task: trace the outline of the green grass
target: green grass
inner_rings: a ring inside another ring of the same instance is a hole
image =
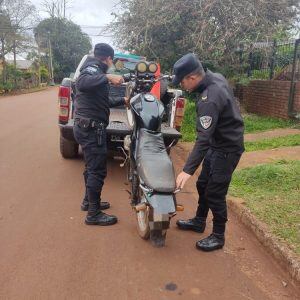
[[[245,133],[252,133],[266,131],[281,128],[295,127],[299,126],[299,122],[297,125],[296,121],[292,120],[283,120],[283,119],[267,117],[263,116],[259,116],[252,114],[248,114],[243,116],[245,125]]]
[[[281,128],[300,128],[300,123],[293,120],[286,120],[275,118],[259,116],[252,114],[248,114],[243,116],[245,125],[245,133],[254,133],[259,132]],[[196,136],[196,132],[195,128],[196,124],[196,116],[195,103],[189,100],[186,105],[184,118],[182,127],[181,132],[183,136],[181,141],[190,142],[195,141]]]
[[[262,221],[267,224],[272,232],[278,237],[286,241],[296,253],[300,254],[300,161],[287,161],[283,160],[275,163],[256,166],[252,168],[247,168],[242,170],[236,171],[233,177],[230,188],[230,194],[234,196],[243,198],[246,202],[246,206]]]
[[[274,138],[266,139],[261,140],[252,142],[245,142],[245,148],[247,152],[254,151],[270,149],[278,148],[283,147],[287,147],[296,146],[300,145],[300,134],[293,134],[295,135],[290,135],[282,137],[278,137]]]
[[[192,142],[195,141],[196,137],[196,112],[195,103],[192,101],[187,101],[185,109],[185,112],[182,127],[181,126],[182,141],[188,142]]]

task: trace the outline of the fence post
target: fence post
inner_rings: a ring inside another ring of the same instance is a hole
[[[300,39],[297,39],[295,42],[295,46],[293,59],[292,74],[290,89],[289,97],[288,102],[288,116],[291,117],[295,117],[295,114],[293,109],[295,92],[296,82],[296,68],[298,56],[298,48],[300,43]]]
[[[278,40],[274,39],[273,44],[271,57],[270,62],[270,69],[269,78],[270,80],[273,79],[274,75],[274,71],[276,58],[277,46],[277,41]]]
[[[248,58],[248,63],[249,67],[248,68],[247,75],[249,78],[252,74],[252,70],[253,56],[253,44],[250,45],[250,50]]]

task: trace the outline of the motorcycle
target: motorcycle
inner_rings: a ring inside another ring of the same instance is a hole
[[[172,78],[167,75],[156,78],[155,74],[158,67],[156,63],[151,62],[141,61],[136,66],[134,71],[123,76],[126,83],[126,96],[130,99],[130,103],[127,109],[127,115],[129,123],[133,129],[131,135],[126,136],[124,140],[124,152],[126,157],[124,165],[127,164],[128,177],[131,187],[131,204],[136,216],[138,233],[145,240],[149,239],[154,247],[163,247],[165,244],[166,234],[169,227],[171,218],[176,215],[176,211],[182,211],[183,207],[177,204],[175,194],[180,191],[176,189],[174,166],[167,152],[161,129],[161,125],[164,112],[164,105],[153,95],[150,92],[155,83],[161,80],[169,80]]]

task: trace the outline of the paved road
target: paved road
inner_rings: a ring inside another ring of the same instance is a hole
[[[226,249],[213,253],[201,253],[194,248],[195,241],[203,236],[192,232],[182,232],[176,229],[173,222],[167,238],[167,246],[162,249],[155,249],[147,242],[139,238],[136,232],[134,216],[129,207],[124,174],[117,161],[109,161],[108,178],[104,190],[104,198],[112,202],[111,212],[119,217],[119,223],[111,227],[96,227],[83,225],[84,213],[79,210],[80,203],[83,193],[82,177],[83,163],[82,159],[72,160],[63,160],[59,153],[58,140],[56,87],[45,91],[31,94],[0,98],[0,200],[0,299],[107,299],[111,300],[178,299],[232,300],[249,299],[297,299],[297,290],[291,283],[287,274],[281,270],[249,232],[231,215],[228,230]],[[182,193],[179,198],[186,208],[181,217],[191,216],[195,205],[195,193]],[[183,163],[175,150],[173,155],[177,169]],[[187,192],[192,191],[193,181],[187,185]],[[288,286],[284,287],[282,281],[288,282]]]

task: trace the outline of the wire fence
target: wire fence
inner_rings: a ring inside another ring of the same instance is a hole
[[[283,41],[274,40],[270,42],[259,42],[248,45],[245,43],[240,43],[236,51],[239,74],[255,79],[292,80],[300,80],[300,48],[299,50],[300,39],[295,40]]]

